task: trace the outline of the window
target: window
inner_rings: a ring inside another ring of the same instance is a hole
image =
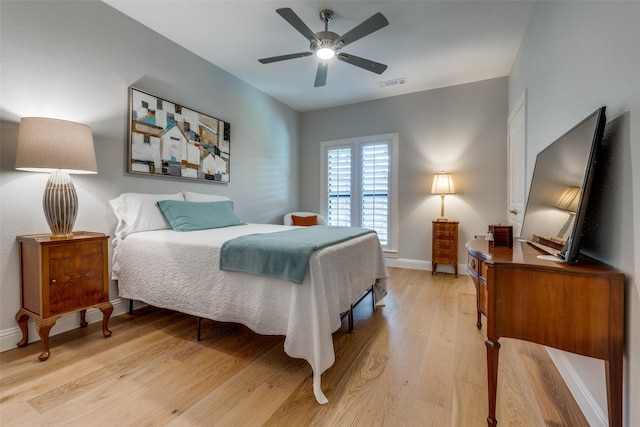
[[[391,134],[343,140],[323,142],[323,171],[324,175],[322,180],[323,210],[327,215],[329,225],[362,227],[376,230],[384,249],[394,250],[396,246],[396,228],[395,214],[397,203],[396,167],[397,161],[397,134]]]

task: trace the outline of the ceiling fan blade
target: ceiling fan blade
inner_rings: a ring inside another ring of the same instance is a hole
[[[328,65],[328,61],[321,61],[318,66],[314,87],[320,87],[325,86],[327,77]]]
[[[280,8],[275,11],[281,16],[291,25],[306,38],[311,42],[319,46],[320,41],[313,31],[305,24],[291,8]]]
[[[298,52],[300,53],[296,53],[290,54],[277,56],[259,59],[259,63],[266,64],[281,61],[298,58],[309,56],[314,54],[311,52]]]
[[[387,65],[359,57],[357,56],[344,53],[340,53],[336,55],[338,59],[342,61],[359,67],[375,73],[377,74],[381,74],[387,69]]]
[[[360,24],[340,37],[336,42],[342,42],[342,46],[345,46],[388,25],[389,23],[387,19],[382,14],[378,12],[365,21]]]

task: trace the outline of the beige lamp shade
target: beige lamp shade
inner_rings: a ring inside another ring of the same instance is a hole
[[[69,176],[70,173],[89,174],[97,173],[95,153],[91,129],[85,125],[68,121],[54,119],[29,117],[21,119],[18,138],[18,143],[16,159],[16,169],[26,171],[51,173],[43,197],[43,207],[45,216],[51,230],[52,238],[62,239],[71,237],[78,209],[77,193]]]
[[[80,173],[85,174],[97,173],[97,166],[91,128],[85,125],[68,121],[55,119],[34,117],[21,118],[16,159],[16,169],[35,172],[50,172],[60,169],[70,173]]]
[[[455,190],[454,183],[452,177],[450,173],[446,173],[443,171],[440,173],[435,175],[434,178],[431,193],[441,195],[441,214],[437,221],[448,221],[444,214],[444,201],[445,195],[450,194],[455,194]]]
[[[433,182],[431,193],[434,194],[446,195],[447,194],[455,194],[455,189],[453,180],[451,174],[443,172],[435,175]]]

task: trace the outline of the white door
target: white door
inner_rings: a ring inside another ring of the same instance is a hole
[[[524,92],[516,104],[513,110],[510,114],[508,122],[508,200],[507,212],[508,223],[513,226],[514,236],[520,236],[523,220],[526,202],[525,195],[525,176],[526,158],[525,154],[526,142],[526,92]]]

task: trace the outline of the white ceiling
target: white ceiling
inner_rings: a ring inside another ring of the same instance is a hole
[[[450,0],[440,1],[369,1],[365,0],[337,1],[298,0],[294,1],[149,0],[104,0],[104,2],[212,63],[299,111],[308,111],[488,79],[508,75],[523,36],[534,2],[521,0],[475,1]],[[388,65],[387,71],[379,75],[334,59],[330,64],[326,87],[314,88],[314,82],[318,59],[312,56],[268,64],[259,64],[259,58],[306,51],[310,43],[274,10],[289,6],[313,32],[325,30],[318,13],[325,8],[335,11],[328,29],[342,35],[377,12],[381,12],[389,20],[389,25],[345,47],[342,51]],[[376,83],[406,77],[406,83],[382,88]]]

